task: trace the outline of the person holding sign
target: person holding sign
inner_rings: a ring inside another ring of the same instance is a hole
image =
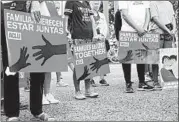
[[[106,39],[108,31],[107,23],[105,17],[103,13],[99,12],[100,4],[101,6],[101,1],[90,1],[91,6],[94,14],[94,18],[96,25],[97,34],[99,35],[101,39],[104,38],[102,39]],[[106,80],[105,80],[103,75],[100,76],[100,81],[99,81],[102,86],[109,86],[109,85]],[[98,86],[96,85],[94,80],[92,80],[92,86],[94,87]],[[106,41],[107,44],[108,42],[108,40],[104,40]]]
[[[61,7],[59,3],[61,1],[41,1],[43,2],[36,3],[34,6],[36,7],[31,10],[33,11],[37,9],[41,10],[39,14],[45,16],[60,16],[59,13],[61,13],[57,11],[57,7],[59,11]],[[54,104],[60,103],[59,102],[59,100],[55,99],[53,95],[52,96],[50,89],[51,91],[51,72],[46,72],[45,75],[44,90],[43,101],[43,105]],[[46,60],[48,60],[48,58],[46,58],[45,54],[48,54],[48,49],[47,50],[47,52],[44,52],[44,60],[42,64],[43,65],[44,65]],[[44,37],[43,36],[43,40],[48,44],[50,42]],[[38,56],[42,56],[40,55],[35,55],[34,53],[34,56],[37,56],[37,60]],[[59,48],[56,49],[59,50],[60,50],[60,46]],[[49,48],[51,47],[47,46],[47,48]],[[41,18],[37,18],[39,19]],[[37,20],[39,21],[41,20]],[[41,49],[40,47],[39,49]],[[42,52],[41,50],[40,52]]]
[[[143,36],[146,32],[146,29],[148,25],[149,17],[149,1],[120,1],[118,2],[119,6],[119,9],[121,13],[122,17],[122,23],[123,23],[121,31],[126,31],[137,32],[139,36]],[[143,64],[137,64],[137,68],[139,80],[139,83],[138,90],[150,90],[154,88],[150,86],[145,82],[145,73],[144,75],[145,69],[145,65]],[[131,64],[122,64],[123,69],[124,73],[124,77],[126,82],[126,93],[133,93],[134,91],[132,87],[131,74]]]
[[[82,41],[88,40],[91,42],[94,37],[96,37],[95,23],[94,21],[93,14],[90,7],[89,3],[86,1],[67,1],[66,4],[64,13],[66,17],[66,25],[68,25],[68,19],[71,18],[71,33],[69,32],[68,27],[66,27],[66,31],[69,36],[74,42],[75,40],[77,41],[73,43],[78,43],[78,40],[84,40]],[[85,98],[87,97],[94,98],[98,97],[98,94],[96,93],[91,92],[90,85],[91,87],[91,84],[90,79],[85,80],[85,95],[82,94],[80,90],[80,80],[78,80],[77,81],[75,67],[73,70],[73,77],[75,89],[75,98],[79,100],[87,99]]]
[[[20,100],[19,95],[19,77],[18,73],[14,72],[10,72],[10,70],[14,70],[15,69],[19,71],[20,70],[30,65],[27,61],[28,57],[29,57],[28,50],[25,46],[20,49],[20,57],[18,61],[18,62],[11,66],[9,66],[8,61],[8,52],[7,48],[5,31],[4,22],[4,9],[8,9],[18,11],[27,12],[26,5],[26,1],[1,1],[1,12],[2,16],[1,25],[1,32],[2,36],[1,40],[2,52],[3,65],[4,69],[3,71],[4,77],[4,108],[5,114],[8,118],[7,117],[7,121],[19,121],[19,110],[20,106],[19,101]],[[31,79],[30,86],[30,109],[33,116],[38,119],[44,121],[54,121],[54,118],[51,118],[46,114],[42,111],[42,100],[43,90],[42,92],[43,87],[44,77],[44,73],[31,73],[30,75]]]
[[[176,30],[176,24],[175,15],[172,4],[168,1],[151,1],[150,6],[151,22],[149,26],[149,31],[153,33],[157,33],[161,34],[160,44],[160,48],[172,48],[172,47],[174,40],[174,35],[175,35],[177,31]],[[152,72],[153,78],[152,78],[154,82],[154,89],[156,90],[160,90],[162,89],[160,84],[158,80],[159,66],[155,64],[153,65],[152,66]]]

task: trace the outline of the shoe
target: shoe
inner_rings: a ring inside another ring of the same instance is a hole
[[[149,91],[153,90],[154,87],[151,86],[144,82],[145,83],[139,83],[139,86],[137,90],[140,91]]]
[[[161,86],[158,82],[154,82],[154,88],[152,88],[156,91],[157,91],[160,90],[158,91],[162,90],[162,87]]]
[[[79,100],[83,100],[87,98],[81,93],[79,91],[77,94],[76,92],[75,99]]]
[[[97,98],[99,96],[98,93],[85,93],[85,96],[91,98]]]
[[[98,87],[98,85],[94,83],[96,82],[93,80],[91,80],[91,83],[92,87]]]
[[[43,95],[42,104],[45,105],[49,105],[50,103],[47,99],[45,95]]]
[[[53,95],[49,93],[49,94],[46,95],[47,102],[48,100],[50,104],[58,104],[59,102],[59,100],[56,100]]]
[[[30,92],[30,88],[26,87],[24,89],[25,92]]]
[[[133,85],[132,81],[131,83],[126,83],[126,93],[134,93],[134,91],[132,87],[132,83]]]
[[[20,110],[24,110],[28,109],[28,105],[24,105],[20,103]]]
[[[106,80],[102,79],[102,81],[101,79],[99,83],[103,86],[109,86],[109,85]]]
[[[3,109],[1,107],[1,114],[2,116],[6,114],[5,113]]]
[[[6,121],[15,121],[13,122],[18,121],[19,121],[19,118],[17,117],[10,117],[9,119],[8,117]]]
[[[54,121],[58,121],[54,118],[50,117],[45,113],[43,113],[37,116],[35,116],[35,118],[40,120],[41,121],[52,121],[50,122]]]
[[[59,81],[61,82],[57,82],[56,86],[57,84],[57,87],[67,87],[68,85],[69,84],[62,82],[64,81]]]

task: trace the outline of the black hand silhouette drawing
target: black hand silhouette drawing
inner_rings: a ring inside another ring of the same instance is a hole
[[[108,58],[102,59],[104,60],[99,60],[94,57],[93,57],[95,61],[95,62],[90,64],[90,66],[93,66],[90,68],[93,72],[95,69],[97,74],[98,72],[98,71],[101,67],[102,66],[109,63],[110,61],[109,62]]]
[[[20,49],[20,57],[18,61],[13,65],[10,67],[10,71],[12,72],[16,71],[20,71],[22,69],[27,67],[31,65],[30,63],[27,63],[28,57],[29,59],[29,54],[27,54],[27,47],[24,47]]]
[[[142,44],[145,49],[140,49],[134,50],[137,52],[136,55],[138,57],[142,58],[142,60],[146,58],[149,54],[149,52],[150,48],[143,43]]]
[[[77,80],[79,81],[83,80],[90,75],[89,70],[87,66],[85,66],[84,68],[84,72],[83,75]]]
[[[44,40],[45,44],[46,45],[37,46],[33,46],[32,49],[39,49],[41,50],[33,54],[33,57],[37,57],[36,58],[37,61],[43,58],[44,58],[42,63],[41,66],[43,66],[49,58],[50,58],[55,55],[67,54],[65,53],[67,53],[66,44],[58,45],[52,45],[42,34],[42,39]]]
[[[118,61],[121,63],[125,63],[130,61],[134,59],[132,57],[133,55],[132,50],[129,50],[127,53],[126,57],[123,59]]]

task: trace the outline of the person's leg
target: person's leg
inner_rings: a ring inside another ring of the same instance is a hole
[[[141,91],[148,90],[152,90],[153,88],[153,87],[148,85],[145,81],[145,64],[137,64],[137,68],[139,83],[138,90]]]
[[[159,66],[157,64],[153,64],[152,67],[152,71],[154,84],[154,90],[162,90],[162,88],[158,80]]]
[[[100,81],[99,81],[102,86],[109,86],[109,85],[105,79],[104,80],[104,75],[101,75],[100,77]]]
[[[76,72],[74,68],[73,77],[74,84],[75,90],[75,99],[80,100],[82,100],[86,98],[81,92],[80,89],[80,81],[78,81],[76,77]]]
[[[131,83],[131,64],[122,64],[123,72],[124,72],[124,76],[126,83]]]
[[[31,113],[35,116],[40,115],[42,112],[42,100],[43,92],[43,88],[45,77],[45,73],[30,73],[30,79],[31,77],[30,86],[30,107]]]
[[[87,97],[94,98],[98,97],[98,94],[91,91],[91,81],[92,80],[88,79],[84,81],[85,83],[85,96]]]
[[[20,106],[19,101],[20,101],[19,94],[19,80],[18,73],[14,76],[7,76],[4,72],[4,109],[5,115],[9,118],[14,117],[18,117],[19,115],[19,106],[20,108],[19,104]]]
[[[47,73],[45,73],[44,89],[43,102],[43,104],[48,104],[49,103],[54,104],[59,103],[59,101],[55,99],[53,95],[52,96],[50,89],[51,91],[51,73],[49,72]]]
[[[73,72],[74,70],[74,64],[70,62],[69,64],[68,62],[68,65]]]
[[[53,118],[51,118],[46,114],[42,111],[42,100],[43,92],[43,88],[45,77],[45,73],[30,73],[31,80],[30,83],[30,108],[32,115],[38,119],[42,120],[43,121],[55,121],[55,119]]]
[[[68,85],[68,84],[63,82],[62,80],[62,76],[61,72],[56,72],[57,82],[57,86],[60,87],[67,87]]]
[[[51,73],[49,72],[47,73],[45,73],[44,87],[44,95],[46,95],[50,93],[51,81]]]
[[[131,64],[122,64],[123,71],[124,73],[124,77],[126,84],[126,93],[133,93],[134,91],[132,87],[131,76]]]

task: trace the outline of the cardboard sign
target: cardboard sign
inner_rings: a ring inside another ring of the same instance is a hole
[[[11,67],[11,71],[15,72],[19,71],[24,72],[54,72],[67,71],[67,40],[65,32],[65,22],[64,18],[58,17],[48,17],[42,16],[41,21],[38,23],[32,19],[31,15],[28,13],[19,12],[17,11],[6,10],[4,11],[5,19],[5,25],[6,37],[8,48],[8,53],[9,63]]]
[[[165,49],[160,49],[160,64],[159,69],[161,81],[162,85],[164,89],[171,89],[178,88],[178,48],[163,48]]]
[[[159,44],[160,36],[161,35],[157,34],[150,33],[143,35],[145,36],[139,37],[138,34],[135,32],[120,32],[119,35],[119,44],[118,57],[119,63],[123,63],[138,64],[158,64],[159,58],[159,52],[158,50],[160,46]]]
[[[76,73],[77,80],[82,80],[92,78],[96,76],[104,75],[105,74],[110,73],[109,66],[110,65],[103,60],[107,60],[107,54],[106,50],[105,43],[104,41],[98,41],[100,42],[92,43],[92,42],[85,44],[78,44],[75,46],[74,47],[74,61]]]

